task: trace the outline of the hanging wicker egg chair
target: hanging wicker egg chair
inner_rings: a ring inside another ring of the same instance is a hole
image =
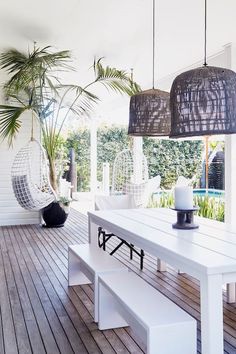
[[[136,206],[141,206],[146,204],[147,187],[148,175],[148,167],[146,158],[142,153],[138,158],[140,164],[139,177],[135,176],[135,165],[137,162],[135,157],[133,153],[130,149],[126,149],[117,154],[115,159],[113,167],[112,183],[112,187],[111,194],[125,194],[132,195],[134,198]]]
[[[51,185],[49,180],[48,163],[44,149],[38,141],[32,138],[27,145],[22,148],[16,155],[12,166],[11,175],[13,191],[18,202],[23,208],[27,210],[38,211],[49,205],[51,203],[56,200],[56,194]]]

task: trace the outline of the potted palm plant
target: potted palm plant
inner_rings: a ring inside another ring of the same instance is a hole
[[[69,50],[53,52],[51,47],[38,48],[35,44],[33,49],[26,54],[15,49],[6,50],[0,56],[0,67],[8,73],[9,77],[3,88],[6,100],[5,104],[0,105],[0,134],[4,139],[8,139],[9,145],[12,144],[20,129],[21,125],[21,120],[26,111],[31,111],[33,120],[39,121],[43,139],[43,143],[49,163],[49,173],[51,185],[60,200],[56,168],[56,159],[60,140],[60,136],[66,121],[71,114],[79,118],[85,115],[90,116],[95,104],[99,102],[99,98],[96,94],[96,87],[100,85],[104,86],[108,89],[120,93],[131,95],[139,91],[139,87],[136,83],[132,82],[129,76],[125,71],[103,65],[102,59],[94,60],[92,67],[94,74],[94,79],[86,85],[82,86],[78,84],[64,84],[59,76],[60,73],[75,70],[71,65],[71,53]]]

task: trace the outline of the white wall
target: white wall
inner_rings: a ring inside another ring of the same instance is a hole
[[[31,224],[38,224],[40,220],[40,216],[39,212],[31,212],[24,209],[20,206],[15,198],[12,187],[11,182],[11,167],[15,156],[19,149],[25,145],[26,145],[30,138],[31,126],[31,121],[30,117],[26,116],[22,121],[22,127],[19,134],[17,138],[14,142],[13,149],[11,146],[9,149],[7,141],[0,142],[0,225],[8,225]],[[39,139],[39,129],[34,129],[36,130],[35,137]]]

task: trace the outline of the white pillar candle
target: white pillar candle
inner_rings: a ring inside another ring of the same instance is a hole
[[[178,209],[188,210],[193,208],[193,188],[189,186],[176,186],[174,192],[175,204],[175,208]]]

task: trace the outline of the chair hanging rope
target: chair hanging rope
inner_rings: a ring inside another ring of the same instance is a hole
[[[11,173],[12,185],[15,196],[18,202],[24,209],[29,210],[38,211],[49,205],[52,202],[56,200],[56,194],[51,185],[49,180],[48,163],[45,152],[41,144],[32,137],[28,144],[19,151],[15,157],[12,167]]]

